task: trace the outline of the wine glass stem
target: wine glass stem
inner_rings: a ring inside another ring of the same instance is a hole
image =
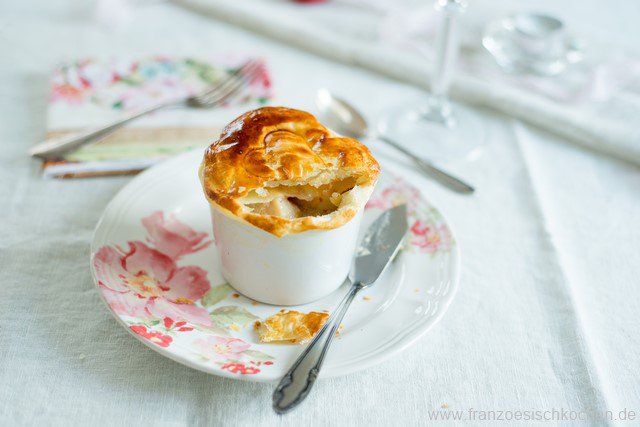
[[[447,116],[446,110],[448,109],[448,94],[458,50],[457,24],[457,14],[462,11],[463,5],[460,1],[452,0],[439,0],[436,4],[436,8],[442,15],[441,25],[437,36],[436,53],[431,85],[431,104],[432,108],[439,110],[440,115]]]

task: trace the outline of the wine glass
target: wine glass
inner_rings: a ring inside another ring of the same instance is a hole
[[[430,92],[426,98],[417,103],[392,110],[380,123],[380,131],[384,134],[392,136],[418,154],[422,154],[430,160],[442,163],[446,163],[458,160],[472,160],[478,157],[484,138],[484,127],[479,116],[469,109],[458,104],[452,105],[448,98],[448,93],[459,47],[457,17],[466,9],[466,2],[462,0],[436,0],[435,7],[441,15],[441,25],[438,32],[436,44],[436,52]]]

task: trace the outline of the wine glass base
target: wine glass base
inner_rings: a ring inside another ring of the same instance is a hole
[[[379,128],[381,133],[398,142],[417,155],[431,161],[442,164],[464,160],[469,161],[475,160],[481,153],[481,149],[485,139],[485,127],[479,115],[470,109],[459,104],[453,104],[451,114],[435,115],[432,108],[425,102],[394,110],[381,121]]]

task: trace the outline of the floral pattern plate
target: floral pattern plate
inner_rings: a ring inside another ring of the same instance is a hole
[[[212,243],[209,209],[201,190],[197,172],[202,153],[197,149],[158,165],[134,178],[109,204],[95,230],[91,252],[91,269],[99,292],[115,318],[133,335],[154,350],[174,360],[196,369],[219,376],[260,381],[278,380],[304,348],[294,344],[261,344],[254,328],[255,321],[272,315],[284,308],[256,302],[235,292],[218,271],[215,247]],[[392,357],[414,342],[439,320],[454,297],[459,278],[459,258],[458,249],[449,227],[439,211],[430,205],[419,191],[392,173],[390,165],[382,164],[383,173],[365,212],[363,230],[384,210],[403,201],[409,203],[410,231],[402,253],[374,286],[362,292],[352,306],[327,357],[321,375],[325,377],[341,375],[363,369]],[[343,287],[324,299],[302,306],[286,308],[302,311],[332,311],[347,290]]]

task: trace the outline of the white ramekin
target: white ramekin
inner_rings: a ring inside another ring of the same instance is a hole
[[[296,234],[286,235],[279,238],[239,219],[230,213],[214,204],[210,204],[214,235],[222,275],[237,291],[248,297],[261,302],[277,305],[295,305],[308,303],[326,296],[338,288],[344,281],[349,272],[356,247],[363,209],[348,222],[339,228],[327,230],[311,230]]]

